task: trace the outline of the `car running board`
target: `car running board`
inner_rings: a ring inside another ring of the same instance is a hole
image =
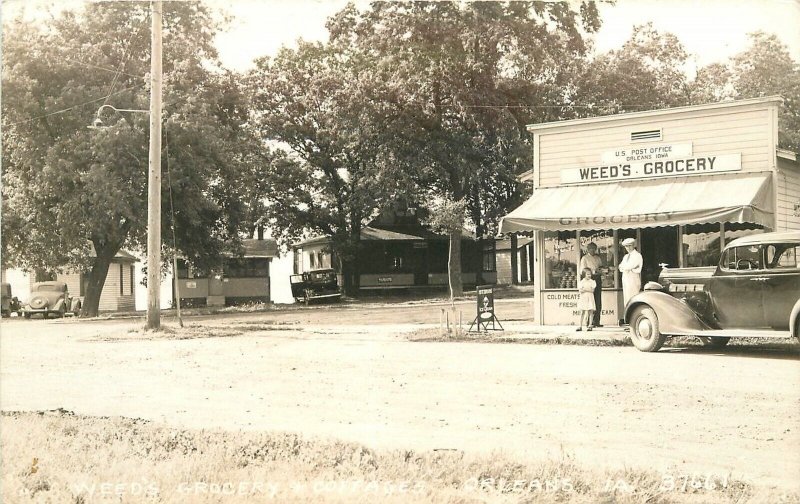
[[[690,332],[670,333],[670,336],[685,336],[708,337],[734,337],[738,338],[742,337],[757,338],[791,338],[790,330],[782,331],[767,329],[725,329],[723,330],[709,330]]]

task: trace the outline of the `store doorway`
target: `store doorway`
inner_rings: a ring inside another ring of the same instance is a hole
[[[679,267],[678,241],[678,229],[675,225],[670,227],[645,228],[641,229],[641,236],[640,251],[643,257],[642,280],[642,285],[649,281],[657,281],[662,268],[661,264],[664,264],[671,268]]]

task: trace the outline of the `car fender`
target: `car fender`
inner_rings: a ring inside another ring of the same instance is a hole
[[[689,333],[712,329],[698,317],[696,313],[684,302],[668,294],[658,291],[645,291],[638,294],[631,299],[625,309],[625,321],[629,322],[634,309],[645,304],[652,308],[658,317],[659,328],[662,334]]]
[[[60,298],[56,300],[56,302],[50,308],[51,311],[59,311],[65,304],[65,300],[64,298]]]
[[[797,323],[800,318],[800,299],[798,299],[793,308],[791,312],[789,320],[790,324],[789,325],[792,337],[800,339],[800,324]]]

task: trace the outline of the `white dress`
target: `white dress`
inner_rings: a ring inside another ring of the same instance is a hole
[[[619,269],[622,273],[622,283],[624,304],[627,305],[628,301],[635,295],[641,291],[641,273],[643,262],[641,254],[634,249],[625,255],[619,265]]]
[[[585,278],[579,281],[578,288],[580,294],[578,304],[578,309],[583,310],[590,310],[594,311],[596,309],[594,295],[594,291],[597,283],[593,280]]]

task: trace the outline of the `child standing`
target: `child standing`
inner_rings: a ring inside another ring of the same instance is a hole
[[[592,270],[588,268],[584,268],[581,274],[581,278],[578,284],[578,288],[580,295],[578,304],[578,308],[582,310],[580,322],[577,331],[582,331],[582,327],[585,321],[587,327],[587,331],[592,331],[592,320],[594,312],[596,308],[594,298],[594,291],[597,283],[592,279]]]

